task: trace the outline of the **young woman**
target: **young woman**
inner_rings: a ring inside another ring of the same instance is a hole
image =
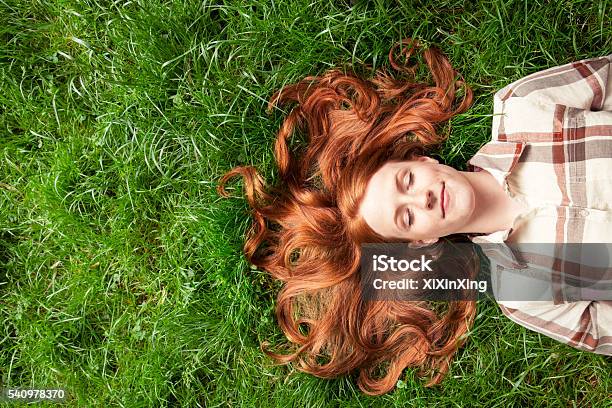
[[[610,169],[612,122],[609,76],[610,57],[582,61],[532,75],[503,88],[495,96],[493,138],[469,161],[469,172],[458,171],[426,155],[446,138],[436,127],[471,106],[472,93],[437,48],[425,49],[423,55],[435,84],[415,81],[415,67],[397,63],[395,55],[398,48],[408,61],[418,43],[406,39],[392,48],[388,58],[397,76],[380,69],[371,80],[336,69],[285,87],[271,97],[269,108],[288,102],[296,103],[279,129],[274,151],[280,179],[278,185],[267,190],[261,177],[252,166],[238,166],[221,177],[218,192],[227,197],[224,185],[233,176],[242,175],[254,223],[243,249],[248,260],[285,283],[278,296],[277,319],[288,339],[299,347],[290,356],[264,351],[281,363],[296,361],[300,370],[326,378],[359,371],[358,386],[366,393],[374,395],[391,391],[405,367],[422,367],[421,374],[431,376],[428,386],[439,382],[448,369],[449,361],[463,341],[475,315],[475,301],[454,301],[444,311],[432,303],[392,301],[368,302],[361,296],[359,268],[361,244],[369,242],[409,242],[411,246],[436,252],[441,241],[501,242],[515,240],[596,242],[612,235]],[[612,339],[609,302],[525,302],[501,306],[504,313],[519,323],[580,348],[610,354]],[[295,133],[307,136],[307,146],[296,154],[290,150],[289,140]],[[461,266],[473,273],[478,266],[476,254],[467,254]]]

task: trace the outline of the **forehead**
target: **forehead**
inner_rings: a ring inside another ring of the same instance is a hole
[[[399,168],[405,163],[392,161],[394,162],[387,162],[376,171],[369,180],[366,190],[366,200],[370,196],[369,192],[375,192],[379,193],[386,192],[393,193],[396,187],[395,176]]]
[[[359,211],[369,226],[381,235],[392,235],[397,233],[398,229],[394,224],[394,219],[395,207],[393,199],[396,193],[396,184],[395,177],[397,170],[404,164],[400,162],[387,162],[373,174],[367,185],[363,200]]]
[[[370,181],[376,179],[376,181],[380,181],[385,178],[394,175],[397,170],[405,164],[404,162],[388,161],[377,170],[373,175]]]

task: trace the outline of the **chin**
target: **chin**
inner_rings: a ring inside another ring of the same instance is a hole
[[[466,185],[462,182],[451,182],[450,180],[446,182],[446,187],[450,196],[450,205],[449,210],[452,214],[447,214],[454,220],[459,219],[463,219],[470,216],[474,210],[475,206],[475,194],[470,184]]]

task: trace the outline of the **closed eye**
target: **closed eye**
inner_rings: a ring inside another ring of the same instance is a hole
[[[413,176],[412,172],[409,172],[407,179],[407,184],[405,179],[405,190],[407,191],[410,186],[412,185],[413,181]]]
[[[412,224],[412,219],[411,214],[409,209],[406,209],[404,213],[404,221],[405,225],[411,226]]]

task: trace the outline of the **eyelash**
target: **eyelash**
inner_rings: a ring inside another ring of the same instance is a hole
[[[405,215],[406,213],[408,216],[408,221],[407,225],[410,226],[412,225],[412,219],[411,215],[410,210],[406,209]],[[405,220],[404,221],[405,223]]]
[[[409,174],[409,179],[408,183],[406,187],[406,191],[411,184],[412,186],[413,180],[413,176],[411,172]]]
[[[412,225],[412,216],[410,212],[410,210],[406,209],[406,214],[408,217],[408,221],[407,225],[410,226]],[[409,178],[407,186],[405,187],[407,191],[408,190],[408,186],[409,187],[412,185],[413,181],[413,175],[411,171],[409,174]]]

